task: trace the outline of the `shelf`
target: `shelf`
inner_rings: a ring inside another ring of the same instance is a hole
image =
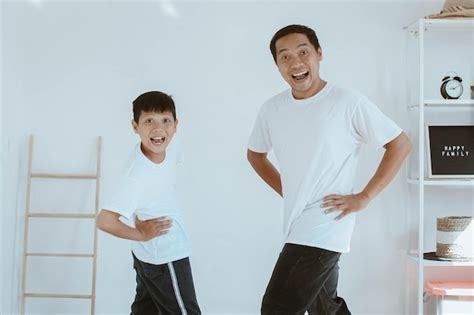
[[[447,267],[458,266],[473,267],[474,265],[474,261],[439,261],[423,259],[423,266],[426,267]],[[414,254],[411,254],[407,256],[411,259],[409,260],[418,263],[419,259],[418,260],[418,255]]]
[[[454,107],[461,107],[470,108],[470,107],[474,108],[474,100],[472,99],[450,100],[440,100],[432,99],[430,100],[425,100],[424,102],[425,108],[443,108],[448,109]],[[410,109],[419,107],[419,104],[415,104],[409,106]]]
[[[474,179],[432,179],[424,178],[423,182],[425,186],[465,186],[469,187],[470,186],[474,186]],[[412,178],[408,179],[408,184],[417,184],[419,183],[419,179],[417,178]]]
[[[450,100],[433,99],[429,100],[424,100],[425,106],[448,106],[446,105],[453,106],[460,106],[458,105],[465,106],[474,106],[474,100],[472,99],[460,99]]]
[[[437,30],[444,29],[442,30],[451,29],[470,29],[474,28],[474,19],[420,19],[403,28],[410,31],[417,31],[419,23],[423,22],[425,26],[425,30]]]

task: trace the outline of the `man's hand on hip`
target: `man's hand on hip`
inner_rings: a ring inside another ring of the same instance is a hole
[[[324,201],[321,205],[322,208],[326,208],[331,207],[323,212],[327,214],[331,213],[335,211],[341,211],[340,215],[336,217],[336,220],[339,220],[343,218],[347,215],[351,213],[360,211],[367,207],[370,201],[369,196],[364,193],[357,193],[359,194],[347,195],[340,195],[334,194],[328,195],[324,197]]]

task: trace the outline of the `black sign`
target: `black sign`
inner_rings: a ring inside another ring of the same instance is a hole
[[[465,126],[428,126],[428,137],[430,165],[430,177],[474,177],[474,125],[467,125]]]

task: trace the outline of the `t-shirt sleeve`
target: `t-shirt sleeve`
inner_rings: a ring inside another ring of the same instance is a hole
[[[248,148],[252,151],[262,153],[271,151],[272,145],[270,135],[268,127],[267,119],[264,106],[262,106],[256,120],[251,134],[249,140],[248,144]]]
[[[124,176],[116,183],[114,188],[110,192],[103,194],[105,195],[101,204],[101,209],[111,211],[119,214],[124,217],[128,219],[132,219],[135,212],[138,206],[139,188],[136,181],[131,178],[127,176]]]
[[[379,108],[363,95],[356,105],[351,120],[351,127],[355,137],[360,142],[373,144],[378,147],[383,146],[398,136],[402,131],[402,129],[390,119],[381,112]]]

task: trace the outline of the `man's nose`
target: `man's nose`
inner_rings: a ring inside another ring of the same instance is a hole
[[[295,59],[291,66],[292,71],[293,70],[297,70],[303,66],[305,65],[300,61],[302,60]]]

